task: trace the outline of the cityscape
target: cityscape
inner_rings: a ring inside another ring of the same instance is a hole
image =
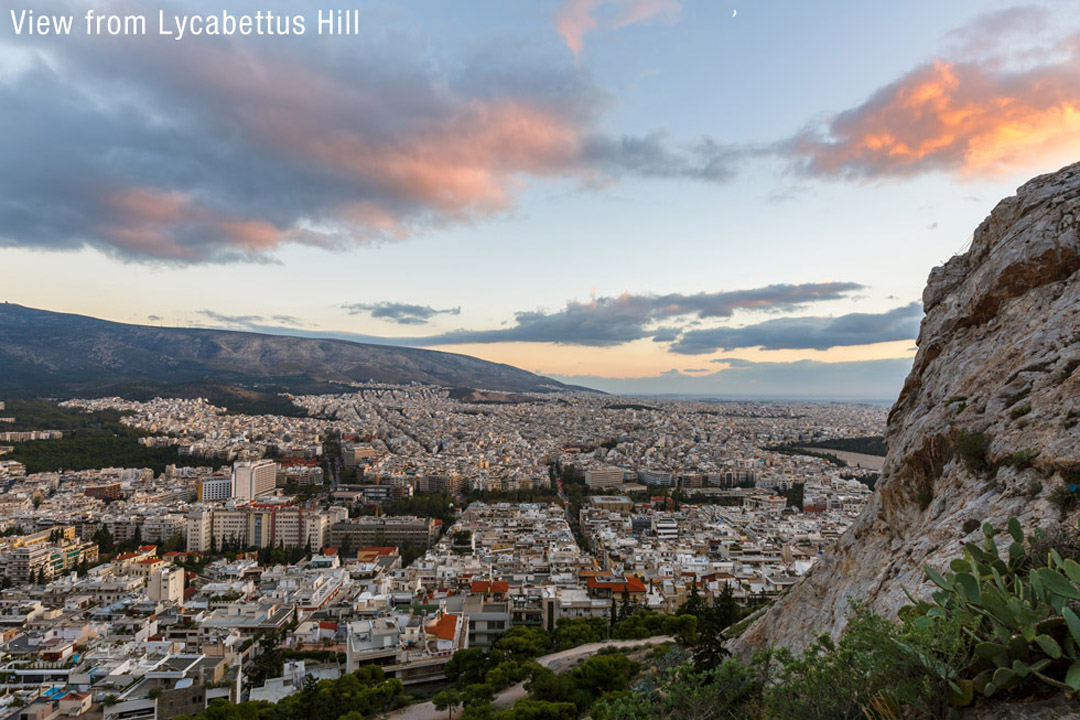
[[[904,3],[674,0],[353,0],[335,7],[306,0],[15,0],[0,12],[0,720],[990,720],[1080,718],[1080,30],[1080,3],[1051,0]]]
[[[710,599],[728,591],[740,604],[764,603],[808,572],[864,506],[880,470],[882,457],[824,450],[800,454],[790,449],[838,439],[881,434],[886,407],[848,404],[631,400],[592,392],[513,396],[513,401],[482,404],[453,398],[445,387],[367,383],[342,394],[292,396],[303,417],[234,414],[203,399],[70,399],[57,405],[75,419],[114,410],[144,448],[173,448],[181,462],[163,467],[28,471],[26,464],[0,456],[3,516],[0,562],[5,580],[2,621],[18,637],[1,672],[6,690],[31,705],[46,686],[65,689],[57,707],[104,705],[105,718],[173,717],[216,699],[277,701],[298,690],[305,672],[324,680],[373,664],[408,688],[439,680],[456,650],[491,647],[502,633],[514,627],[554,629],[563,619],[609,621],[614,602],[671,615],[695,592]],[[261,646],[252,640],[289,628],[283,649],[296,656],[276,678],[248,672]],[[3,435],[8,443],[63,442],[64,433],[45,427]],[[441,502],[439,517],[411,513]]]

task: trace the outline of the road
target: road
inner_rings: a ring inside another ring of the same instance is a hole
[[[592,656],[605,647],[625,648],[656,645],[676,641],[672,636],[658,636],[637,640],[607,641],[583,645],[575,648],[539,657],[535,661],[557,673],[566,670],[580,660]],[[394,720],[444,720],[450,716],[446,711],[436,711],[431,701],[409,706],[389,714],[387,718]],[[522,683],[518,683],[498,692],[492,704],[496,707],[508,707],[527,695]],[[458,717],[463,710],[459,707],[453,717]]]

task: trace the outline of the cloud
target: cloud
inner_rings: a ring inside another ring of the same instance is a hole
[[[601,27],[618,29],[629,25],[652,21],[673,22],[681,14],[682,0],[564,0],[554,16],[557,30],[573,53],[575,58],[579,58],[583,48],[585,34]]]
[[[919,303],[912,303],[880,314],[852,313],[836,317],[796,317],[778,318],[739,328],[718,328],[686,331],[670,348],[671,352],[682,354],[703,354],[739,348],[761,347],[767,350],[790,349],[808,349],[823,350],[840,346],[854,346],[916,338],[923,311]]]
[[[20,170],[0,177],[0,246],[61,250],[92,246],[126,259],[189,263],[264,259],[290,243],[340,249],[354,244],[396,241],[436,228],[483,219],[510,210],[528,178],[558,178],[592,184],[626,176],[723,180],[737,154],[710,139],[685,148],[657,133],[639,137],[607,137],[598,124],[611,99],[581,69],[542,58],[510,60],[478,56],[453,64],[435,64],[418,40],[403,40],[388,29],[387,34],[343,47],[324,38],[186,38],[180,43],[149,37],[96,39],[73,35],[62,42],[36,36],[11,38],[10,50],[26,60],[0,71],[0,164]],[[617,25],[650,17],[649,3],[621,2]],[[71,11],[71,6],[55,1],[34,9]]]
[[[819,128],[811,128],[776,146],[776,151],[792,160],[796,168],[806,175],[855,179],[910,176],[939,170],[968,177],[1055,162],[1080,150],[1080,40],[1075,36],[1035,62],[1014,63],[1001,56],[987,59],[936,60],[915,69],[875,93],[864,104],[837,114]],[[1008,22],[1008,14],[983,20],[983,24]]]
[[[460,330],[438,335],[410,339],[415,345],[436,345],[512,342],[542,342],[601,347],[618,345],[645,338],[667,341],[675,340],[678,330],[670,326],[651,327],[653,323],[679,318],[724,318],[732,316],[736,310],[790,310],[815,302],[840,299],[864,287],[851,281],[801,284],[776,284],[760,288],[712,293],[652,295],[625,293],[616,297],[605,296],[592,298],[586,302],[571,300],[557,312],[534,311],[516,312],[513,326],[496,330]]]
[[[632,395],[652,395],[671,394],[684,396],[777,399],[804,399],[890,402],[896,398],[911,367],[911,358],[829,363],[807,360],[791,362],[759,363],[744,361],[722,361],[732,365],[705,375],[665,372],[653,377],[629,378],[547,375],[562,382],[584,386],[608,392]]]
[[[412,304],[388,302],[380,302],[371,304],[349,304],[341,306],[351,314],[366,314],[373,318],[390,320],[399,324],[410,325],[427,324],[432,317],[442,314],[453,315],[460,315],[460,306],[446,309],[435,309],[430,306],[424,306]]]
[[[256,328],[267,322],[267,318],[261,315],[228,315],[209,310],[201,310],[196,313],[201,315],[215,322],[226,326],[233,327]]]
[[[603,136],[592,136],[586,139],[582,153],[587,165],[610,177],[619,177],[629,174],[645,177],[667,179],[689,179],[716,182],[725,181],[734,177],[736,163],[753,151],[736,146],[722,146],[709,138],[683,151],[672,150],[663,133],[656,132],[642,137],[625,136],[618,138]]]
[[[1023,5],[985,13],[978,16],[965,25],[952,31],[948,34],[957,44],[956,54],[963,57],[970,57],[988,53],[999,53],[1005,45],[1017,37],[1028,38],[1038,35],[1047,28],[1050,21],[1050,13],[1047,8],[1034,5]]]

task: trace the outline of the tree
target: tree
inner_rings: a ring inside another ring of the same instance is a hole
[[[446,664],[443,671],[445,676],[450,680],[463,686],[484,681],[487,665],[487,659],[481,647],[458,650]]]
[[[785,493],[787,500],[787,506],[795,507],[802,512],[804,504],[804,483],[794,483],[790,489]]]
[[[97,532],[92,536],[93,541],[98,545],[99,549],[102,553],[112,553],[115,549],[115,540],[107,525],[103,524]]]
[[[448,718],[452,720],[454,709],[463,703],[463,695],[459,691],[450,689],[442,691],[438,693],[432,698],[432,702],[436,710],[448,710]]]
[[[702,613],[705,608],[705,604],[698,590],[697,581],[692,583],[689,597],[676,611],[677,616],[686,614],[693,615],[701,621]]]
[[[463,702],[468,705],[480,705],[490,703],[494,698],[495,693],[492,687],[484,683],[474,683],[467,686],[464,693]]]

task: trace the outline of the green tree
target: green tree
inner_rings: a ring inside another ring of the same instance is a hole
[[[483,681],[487,671],[488,659],[483,649],[477,647],[457,651],[444,667],[443,671],[446,677],[460,686],[464,686]]]
[[[432,698],[432,702],[436,710],[448,710],[448,718],[452,720],[454,709],[462,704],[464,700],[463,694],[456,690],[448,689],[438,693]]]

